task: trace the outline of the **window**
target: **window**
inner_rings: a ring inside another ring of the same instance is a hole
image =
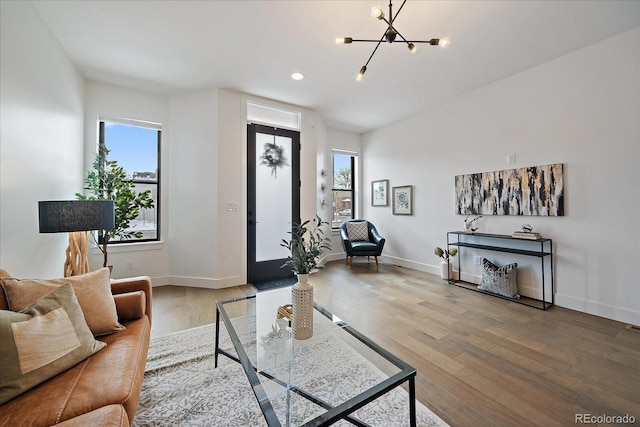
[[[108,241],[114,243],[153,241],[159,240],[160,184],[160,150],[161,132],[159,124],[117,119],[115,120],[99,120],[99,146],[101,151],[103,146],[108,150],[107,161],[114,161],[126,171],[127,179],[134,184],[133,190],[138,194],[148,190],[150,197],[154,202],[152,208],[141,208],[137,217],[131,220],[127,232],[141,233],[141,237],[123,238],[113,238]]]
[[[337,228],[343,221],[354,218],[356,206],[355,205],[355,170],[356,158],[353,154],[335,151],[332,156],[333,166],[333,182],[332,189],[333,195],[332,208],[333,214],[332,227]]]

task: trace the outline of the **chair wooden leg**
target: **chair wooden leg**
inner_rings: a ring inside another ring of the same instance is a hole
[[[375,260],[377,268],[379,266],[378,259],[377,255],[376,257],[375,255]]]
[[[351,268],[353,259],[353,256],[349,257],[348,256],[347,264],[348,262],[348,267]]]

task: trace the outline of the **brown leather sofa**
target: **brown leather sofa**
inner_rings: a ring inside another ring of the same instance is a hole
[[[53,425],[68,426],[130,426],[137,410],[149,344],[152,312],[151,280],[148,276],[135,278],[111,280],[111,287],[117,309],[119,322],[125,326],[125,330],[99,337],[107,346],[82,362],[16,397],[0,406],[0,426],[49,426]],[[2,287],[0,287],[0,309],[9,310]],[[6,271],[0,269],[0,277],[10,277]]]

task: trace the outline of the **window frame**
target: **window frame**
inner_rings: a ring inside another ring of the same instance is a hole
[[[148,237],[119,240],[109,239],[108,245],[127,245],[142,243],[157,243],[161,242],[161,157],[162,125],[159,123],[132,119],[98,116],[98,153],[103,145],[109,150],[109,147],[105,138],[105,123],[128,126],[148,129],[156,131],[156,153],[157,165],[156,178],[155,182],[151,181],[137,179],[133,179],[134,172],[131,170],[131,179],[129,181],[134,184],[155,185],[156,187],[155,191],[156,197],[154,201],[155,217],[156,219],[155,238],[148,238]],[[108,159],[117,161],[120,159],[111,159]],[[101,235],[99,240],[102,240]]]
[[[332,193],[331,214],[331,228],[334,230],[338,230],[341,222],[345,220],[356,218],[355,214],[358,206],[356,202],[356,184],[357,172],[356,168],[358,155],[354,152],[339,150],[332,150],[331,153],[331,189]],[[335,178],[336,174],[335,165],[335,155],[350,156],[351,184],[351,188],[347,189],[339,188],[335,188]],[[335,193],[337,191],[341,191],[350,192],[351,194],[350,201],[351,199],[350,216],[340,222],[336,222],[336,218]]]

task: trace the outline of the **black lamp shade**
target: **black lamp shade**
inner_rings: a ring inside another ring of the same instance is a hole
[[[40,233],[72,232],[79,231],[106,230],[115,228],[115,210],[114,201],[110,200],[72,200],[70,201],[39,201],[39,225]]]

